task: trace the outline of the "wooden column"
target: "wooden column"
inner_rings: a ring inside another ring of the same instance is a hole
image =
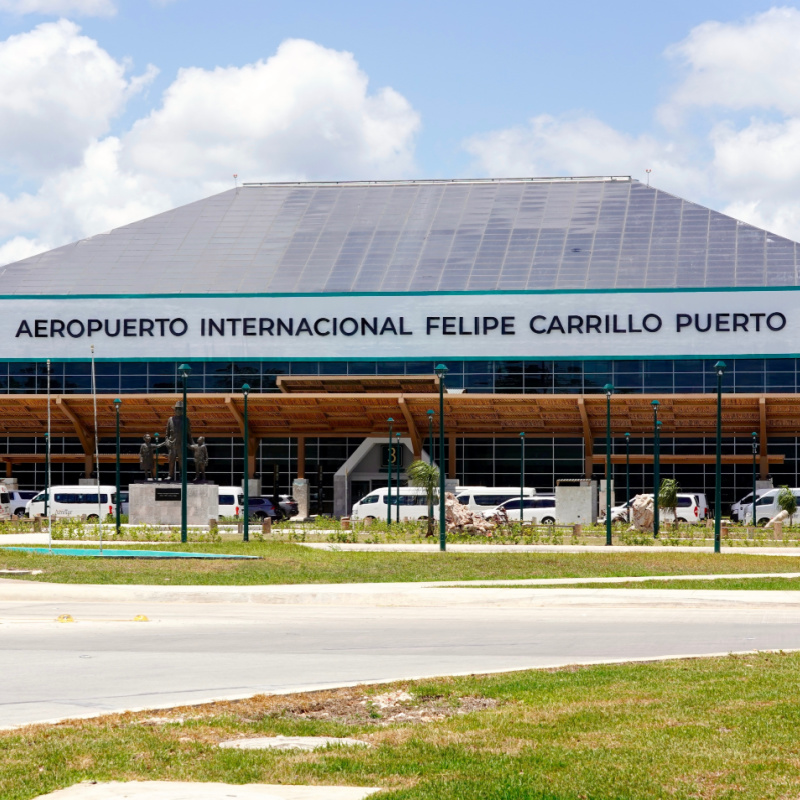
[[[5,462],[5,467],[6,477],[9,478],[13,477],[13,464],[10,460]]]
[[[456,479],[456,437],[452,435],[448,437],[448,452],[447,475],[448,479]]]
[[[248,478],[254,478],[256,473],[256,465],[260,439],[255,437],[251,437],[248,443],[249,450],[248,459]]]
[[[579,397],[577,401],[582,423],[584,443],[584,478],[591,479],[593,471],[593,461],[594,439],[591,430],[587,413],[585,407],[584,397]]]
[[[305,463],[306,459],[305,436],[297,436],[297,479],[305,479]]]

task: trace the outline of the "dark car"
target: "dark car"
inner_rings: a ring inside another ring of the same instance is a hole
[[[279,509],[283,519],[289,519],[298,515],[298,505],[295,499],[289,495],[269,496],[269,498],[278,510]]]
[[[249,516],[258,520],[263,520],[268,517],[272,519],[277,520],[282,517],[269,498],[263,497],[249,497]]]

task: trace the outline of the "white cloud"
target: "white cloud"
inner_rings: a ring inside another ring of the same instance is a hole
[[[152,67],[142,77],[126,79],[126,66],[115,60],[92,39],[81,34],[78,26],[66,19],[40,25],[29,32],[12,36],[0,43],[0,169],[7,172],[19,170],[25,177],[51,172],[55,168],[80,163],[83,152],[90,142],[108,131],[112,120],[122,109],[130,96],[144,87],[154,77],[155,71]]]
[[[47,248],[113,228],[230,187],[234,171],[245,181],[404,177],[414,169],[413,141],[419,126],[419,116],[406,99],[390,88],[369,92],[368,79],[351,54],[324,48],[310,41],[292,40],[283,43],[271,58],[249,65],[211,70],[183,69],[165,92],[160,106],[120,135],[105,135],[111,117],[148,78],[125,80],[123,67],[89,39],[87,64],[101,64],[82,80],[96,79],[107,92],[104,111],[89,115],[76,130],[71,148],[57,166],[41,177],[37,190],[12,196],[0,194],[0,241],[8,236],[8,252],[30,254],[30,248]],[[67,128],[84,113],[78,86],[62,86],[60,106],[48,96],[24,106],[27,115],[44,114],[49,102],[65,119],[57,127]],[[9,142],[16,143],[16,163],[35,156],[44,145],[24,149],[25,137],[17,130],[29,123],[22,112],[5,112],[0,98],[0,146],[3,142],[2,122],[4,113],[12,120]],[[57,37],[77,37],[77,29],[62,21],[45,33]],[[43,67],[39,77],[46,84],[49,72]],[[0,64],[5,43],[0,43]]]
[[[165,93],[162,106],[135,124],[125,139],[124,161],[134,169],[177,180],[218,178],[237,171],[257,179],[358,178],[406,176],[413,166],[413,139],[420,119],[407,100],[389,87],[369,95],[367,78],[350,53],[335,51],[304,40],[285,41],[272,58],[242,67],[218,68],[214,70],[184,69]]]
[[[800,170],[800,9],[776,8],[737,23],[707,22],[693,29],[684,40],[667,49],[667,56],[680,65],[681,75],[664,104],[656,111],[652,133],[632,137],[589,115],[553,117],[542,115],[533,117],[528,124],[474,136],[464,144],[479,171],[488,175],[607,174],[630,174],[643,180],[649,167],[655,186],[709,205],[774,232],[800,240],[800,199],[796,199]]]
[[[33,14],[54,15],[113,16],[117,10],[115,0],[0,0],[0,11],[4,11],[19,15]]]

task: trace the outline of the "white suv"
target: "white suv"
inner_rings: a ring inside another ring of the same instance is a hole
[[[679,522],[693,523],[708,519],[710,512],[706,495],[702,493],[678,493],[678,503],[675,516]],[[626,519],[627,503],[618,506],[612,507],[611,512],[612,521],[622,521]],[[669,522],[673,520],[672,512],[662,506],[659,510],[660,521]],[[601,507],[601,518],[605,513],[605,508]],[[630,498],[632,504],[634,498]],[[653,496],[649,494],[645,496]]]
[[[29,490],[9,490],[11,514],[18,516],[24,516],[27,502],[36,496],[37,492]]]

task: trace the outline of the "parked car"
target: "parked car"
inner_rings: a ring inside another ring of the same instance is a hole
[[[218,500],[219,508],[218,513],[220,518],[227,517],[239,517],[243,507],[244,499],[242,487],[230,486],[220,486],[218,492]]]
[[[779,513],[781,509],[777,502],[778,493],[782,490],[779,488],[769,490],[759,497],[756,503],[756,524],[763,525]],[[741,509],[742,522],[752,522],[753,518],[751,503]],[[791,490],[794,495],[799,507],[800,507],[800,488],[792,488]]]
[[[705,493],[678,493],[678,504],[675,515],[679,522],[693,523],[708,519],[710,511]],[[612,506],[611,513],[612,521],[623,521],[627,519],[628,502],[617,506]],[[671,510],[659,507],[659,521],[672,522],[674,518]],[[605,519],[605,505],[600,508],[600,519]],[[629,502],[633,503],[634,497]],[[645,496],[652,496],[650,493]]]
[[[27,502],[33,498],[36,494],[36,490],[8,490],[9,500],[12,514],[18,516],[24,516]]]
[[[290,495],[282,494],[277,496],[269,496],[268,498],[276,508],[280,510],[284,519],[289,519],[297,515],[299,510],[297,501]]]
[[[275,520],[283,518],[280,509],[275,506],[269,498],[265,497],[248,497],[249,509],[249,517],[262,521],[268,517]]]
[[[542,524],[554,524],[556,520],[555,501],[555,495],[538,495],[534,497],[522,497],[522,505],[523,521],[535,521]],[[520,498],[517,497],[500,504],[495,508],[483,512],[483,516],[488,519],[494,516],[503,508],[510,522],[520,521]]]
[[[456,499],[471,510],[480,512],[490,510],[511,499],[520,497],[521,489],[518,487],[463,487],[457,490]],[[533,496],[537,494],[536,488],[522,488],[522,493],[526,496]]]
[[[746,508],[748,516],[751,514],[752,496],[752,491],[743,498],[731,506],[730,515],[731,520],[737,522],[744,521],[745,517],[744,513]],[[765,488],[763,489],[756,489],[756,495],[759,498],[771,490]]]

